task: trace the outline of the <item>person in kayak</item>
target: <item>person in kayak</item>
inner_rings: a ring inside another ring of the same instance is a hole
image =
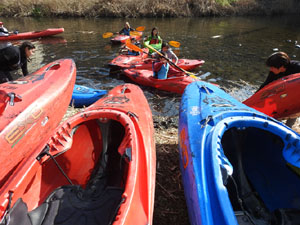
[[[168,61],[167,53],[162,53],[157,60],[152,63],[152,67],[153,73],[154,78],[161,79],[166,79],[170,76],[177,76],[179,73],[181,77],[182,76],[182,72],[170,65]]]
[[[0,36],[9,36],[9,33],[7,29],[3,26],[3,22],[0,21]]]
[[[270,71],[268,76],[265,81],[259,88],[257,91],[261,89],[268,84],[278,79],[292,74],[299,73],[300,71],[300,61],[292,60],[290,58],[285,52],[276,52],[272,54],[271,54],[266,61],[266,65],[270,68]]]
[[[164,42],[163,41],[162,46],[160,53],[166,53],[168,58],[171,60],[172,60],[173,63],[177,64],[178,60],[178,58],[174,52],[172,50],[168,44],[169,43]],[[157,58],[159,56],[158,53],[157,54],[156,52],[152,54],[152,58],[153,57]]]
[[[134,31],[134,29],[130,27],[130,26],[129,22],[126,22],[125,25],[125,27],[119,32],[116,34],[121,34],[130,36],[130,31]]]
[[[0,50],[0,83],[3,83],[8,81],[12,81],[13,79],[10,73],[12,71],[16,70],[20,68],[22,69],[23,76],[24,76],[28,75],[27,62],[30,62],[30,57],[34,54],[35,46],[30,42],[25,41],[27,42],[23,42],[21,46],[17,47],[12,45]]]
[[[144,42],[148,42],[148,40],[150,45],[153,44],[158,44],[162,43],[162,40],[160,36],[159,37],[159,32],[157,27],[154,27],[151,32],[151,35],[144,40]]]
[[[266,61],[266,65],[270,68],[270,71],[268,76],[264,83],[261,85],[257,91],[261,90],[263,87],[272,82],[278,79],[292,74],[299,73],[300,71],[300,61],[292,60],[290,58],[285,52],[275,52],[268,57]],[[296,121],[298,119],[296,118],[291,118],[287,119],[286,124],[287,126],[292,127]]]

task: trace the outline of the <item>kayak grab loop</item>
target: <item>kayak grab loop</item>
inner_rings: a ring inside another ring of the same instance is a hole
[[[207,125],[213,118],[211,115],[207,117],[206,118],[206,119],[201,121],[200,123],[204,123],[201,125],[201,129],[202,128],[206,126],[207,126]]]
[[[124,94],[127,88],[126,86],[122,88],[121,93]]]
[[[137,115],[135,113],[128,111],[127,114],[132,117],[134,117],[138,120],[139,119]]]
[[[47,71],[51,69],[55,69],[56,70],[60,68],[60,63],[55,63],[51,65],[45,70]]]
[[[50,148],[48,144],[47,144],[40,154],[35,158],[39,161],[40,161],[42,157],[46,155],[50,157],[54,162],[59,170],[60,170],[63,175],[68,181],[71,185],[74,185],[70,179],[66,174],[58,163],[55,159],[54,156],[49,153]]]
[[[14,103],[17,102],[22,101],[22,97],[18,95],[14,94],[16,93],[11,92],[7,94],[9,98],[10,98],[9,103],[10,106],[14,106]]]
[[[2,90],[0,90],[0,116],[3,113],[6,108],[8,101],[10,106],[14,106],[14,103],[17,102],[21,101],[22,100],[21,96],[17,95],[16,94],[11,92],[9,93],[6,92]]]
[[[209,94],[213,93],[214,92],[207,87],[203,85],[204,86],[200,86],[202,87],[198,90],[203,91],[204,89],[206,93]]]

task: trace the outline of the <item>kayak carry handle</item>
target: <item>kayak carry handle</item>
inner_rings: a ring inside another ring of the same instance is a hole
[[[9,104],[10,106],[14,106],[14,103],[17,102],[22,101],[22,97],[18,95],[14,94],[16,93],[11,92],[6,95],[9,97]]]

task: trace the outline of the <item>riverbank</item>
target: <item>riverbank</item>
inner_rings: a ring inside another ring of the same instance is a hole
[[[36,17],[109,17],[190,17],[213,16],[251,15],[267,15],[290,14],[300,14],[300,2],[296,0],[222,0],[180,0],[176,1],[168,0],[146,0],[142,1],[134,0],[114,0],[110,1],[98,0],[91,0],[87,1],[83,0],[25,0],[21,1],[17,0],[2,0],[0,3],[0,16],[11,17],[25,17],[29,16]]]

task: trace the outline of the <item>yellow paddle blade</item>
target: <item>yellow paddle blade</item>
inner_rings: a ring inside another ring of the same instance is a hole
[[[131,42],[128,38],[125,43],[126,46],[130,49],[137,52],[143,52],[143,50],[137,46],[131,43]]]
[[[113,34],[112,32],[107,32],[103,34],[102,37],[104,38],[108,38],[114,35]]]
[[[181,42],[173,41],[169,41],[169,44],[174,47],[179,48],[181,44],[179,43]]]
[[[137,31],[144,31],[145,30],[145,26],[140,26],[135,29]]]
[[[130,36],[141,36],[142,34],[140,32],[136,31],[130,31]]]

